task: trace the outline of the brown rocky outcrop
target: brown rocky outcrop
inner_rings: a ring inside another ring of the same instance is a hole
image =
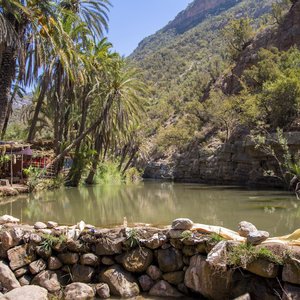
[[[202,21],[206,18],[208,14],[210,15],[214,15],[225,9],[227,9],[234,5],[241,0],[195,0],[183,11],[177,15],[177,17],[166,26],[163,30],[175,29],[179,33],[183,32],[193,27]]]

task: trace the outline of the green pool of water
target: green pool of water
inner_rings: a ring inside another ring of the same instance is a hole
[[[195,184],[172,183],[148,181],[134,185],[98,185],[91,187],[83,186],[79,188],[50,191],[29,195],[24,195],[9,199],[8,203],[0,205],[0,215],[9,214],[19,218],[22,222],[31,224],[37,221],[44,221],[51,220],[63,224],[75,224],[81,220],[97,226],[107,226],[121,224],[126,216],[128,223],[149,223],[155,225],[169,225],[173,219],[180,217],[189,217],[195,222],[223,226],[235,230],[242,219],[252,222],[260,229],[267,230],[273,235],[284,235],[292,232],[300,227],[300,202],[291,194],[281,191],[248,190],[240,188],[219,186],[212,186]]]

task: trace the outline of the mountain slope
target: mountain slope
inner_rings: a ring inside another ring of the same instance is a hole
[[[151,81],[158,90],[158,94],[180,86],[201,72],[207,73],[211,63],[216,59],[224,61],[225,54],[224,51],[225,47],[221,31],[229,20],[248,16],[254,19],[256,23],[260,23],[260,17],[271,10],[271,5],[276,0],[268,0],[264,1],[258,0],[211,0],[194,0],[190,5],[165,27],[153,35],[144,39],[130,57],[140,67],[145,71],[145,79]]]

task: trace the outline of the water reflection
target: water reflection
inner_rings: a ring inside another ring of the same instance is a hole
[[[76,189],[64,189],[26,196],[21,196],[14,198],[9,202],[0,206],[0,214],[10,214],[20,218],[24,222],[32,223],[38,220],[52,220],[64,224],[74,224],[81,220],[99,226],[121,224],[125,216],[129,223],[140,222],[158,225],[168,224],[176,217],[189,217],[196,222],[224,226],[235,230],[238,222],[242,220],[247,220],[256,224],[259,228],[267,230],[276,235],[286,234],[300,227],[300,202],[292,195],[279,191],[258,191],[248,190],[231,187],[211,186],[192,184],[182,184],[151,182],[144,182],[137,185],[122,185],[83,187]]]

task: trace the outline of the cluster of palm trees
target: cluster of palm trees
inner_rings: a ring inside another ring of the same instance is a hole
[[[0,131],[5,132],[7,120],[10,115],[14,99],[19,86],[35,85],[33,101],[28,110],[29,127],[27,141],[31,142],[42,132],[50,133],[56,158],[51,162],[59,173],[65,156],[71,151],[74,159],[72,167],[67,179],[68,185],[77,186],[87,165],[91,165],[87,179],[88,183],[92,183],[98,163],[108,155],[121,155],[120,171],[124,172],[129,166],[138,150],[140,140],[138,136],[139,120],[142,111],[144,87],[137,78],[137,71],[126,64],[123,58],[111,51],[111,44],[102,36],[107,27],[107,14],[110,3],[106,0],[0,0]]]

